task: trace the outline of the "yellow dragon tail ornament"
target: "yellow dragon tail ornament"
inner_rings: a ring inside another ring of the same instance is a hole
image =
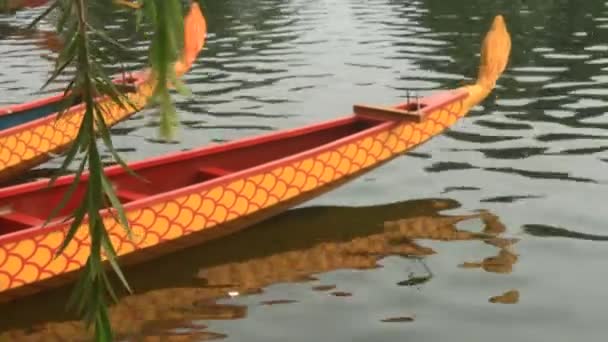
[[[494,19],[490,29],[483,40],[481,51],[480,62],[477,80],[473,85],[463,87],[469,92],[469,96],[464,100],[464,106],[467,111],[472,107],[481,102],[494,88],[498,79],[507,67],[511,49],[511,38],[502,15],[497,15]]]

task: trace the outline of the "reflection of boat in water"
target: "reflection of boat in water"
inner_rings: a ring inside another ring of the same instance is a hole
[[[260,293],[264,287],[281,282],[309,282],[311,291],[325,287],[329,291],[334,290],[333,285],[317,283],[313,275],[341,269],[372,269],[378,267],[378,261],[383,257],[391,255],[420,258],[435,253],[433,249],[423,246],[424,240],[457,241],[478,240],[498,247],[499,251],[510,250],[514,241],[500,236],[506,230],[497,217],[486,211],[469,215],[442,215],[440,211],[459,207],[458,202],[446,199],[424,199],[367,207],[312,207],[293,210],[259,225],[255,229],[247,230],[209,243],[203,248],[194,248],[169,255],[161,260],[133,267],[127,271],[132,285],[138,293],[121,299],[111,310],[112,323],[117,333],[125,337],[158,336],[170,334],[173,329],[182,328],[200,338],[202,333],[214,334],[198,326],[192,327],[193,321],[202,320],[243,318],[247,313],[247,306],[215,304],[215,299],[227,297],[228,292],[237,292],[242,295]],[[65,298],[61,295],[38,294],[20,301],[0,306],[0,311],[13,313],[12,321],[23,321],[24,327],[32,326],[32,321],[44,321],[57,318],[55,312],[44,314],[43,309],[32,310],[40,301],[55,302],[62,308]],[[48,323],[31,335],[42,338],[49,336],[68,338],[85,334],[79,321]],[[480,233],[458,229],[456,225],[469,220],[481,220],[486,227]],[[503,265],[495,261],[492,267],[481,267],[490,272],[507,273],[518,258],[506,258]],[[28,329],[10,331],[6,334],[15,339],[26,338]],[[5,322],[0,329],[6,329],[9,323]],[[59,291],[66,296],[69,289]]]
[[[512,273],[512,266],[516,263],[518,258],[511,247],[519,240],[500,237],[500,235],[506,231],[506,227],[499,221],[497,217],[487,212],[482,212],[475,215],[451,217],[445,218],[441,220],[434,220],[434,218],[426,218],[404,219],[386,222],[385,227],[390,235],[394,235],[395,240],[404,238],[410,243],[422,248],[416,240],[432,240],[449,241],[472,240],[480,240],[490,245],[497,247],[499,251],[496,256],[489,257],[479,262],[464,262],[460,267],[467,268],[480,268],[488,272],[499,273]],[[476,218],[483,220],[485,226],[482,232],[478,233],[462,230],[458,230],[455,225],[461,221]],[[425,225],[425,220],[431,221]]]
[[[385,222],[382,230],[374,231],[362,236],[353,235],[342,241],[327,241],[323,239],[319,242],[306,248],[278,253],[244,261],[238,261],[201,270],[198,275],[204,278],[209,286],[223,286],[228,290],[246,289],[251,290],[259,287],[265,280],[269,283],[301,280],[312,274],[326,272],[342,268],[365,269],[376,268],[378,259],[390,255],[398,255],[406,257],[422,257],[437,253],[433,249],[423,246],[421,240],[456,241],[469,240],[479,240],[498,247],[500,252],[497,256],[489,257],[478,263],[464,263],[469,267],[480,267],[489,272],[510,273],[513,265],[517,260],[517,256],[509,249],[515,241],[497,236],[497,226],[501,225],[496,217],[488,213],[457,216],[443,216],[436,213],[421,215]],[[456,229],[456,224],[471,219],[481,219],[486,225],[483,234]],[[434,200],[423,204],[429,205],[426,209],[436,209],[449,205],[450,201]],[[269,241],[280,244],[288,244],[293,237],[287,234],[285,240],[267,237]],[[353,210],[352,217],[366,216],[365,209],[356,208],[364,212],[354,212],[353,208],[339,208],[345,211],[344,217],[349,210]],[[262,241],[255,241],[255,245],[262,244]],[[353,228],[359,225],[353,221]],[[346,230],[339,230],[342,234]]]

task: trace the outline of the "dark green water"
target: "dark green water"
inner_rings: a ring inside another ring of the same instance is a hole
[[[212,141],[234,139],[325,120],[348,113],[354,102],[389,104],[400,102],[408,89],[423,95],[438,89],[454,87],[476,75],[480,42],[495,14],[504,13],[513,43],[510,65],[491,96],[449,132],[352,183],[270,221],[230,237],[126,270],[136,294],[122,299],[113,311],[116,327],[126,341],[139,341],[143,335],[160,340],[181,334],[185,341],[219,337],[226,341],[604,341],[606,331],[605,296],[608,215],[603,209],[608,197],[608,121],[605,117],[608,93],[608,2],[595,0],[459,1],[354,0],[236,1],[208,1],[204,10],[209,22],[209,40],[194,69],[183,78],[195,93],[195,98],[176,97],[182,126],[175,144],[158,143],[155,110],[148,110],[115,127],[115,143],[130,161],[199,146]],[[0,17],[0,105],[32,100],[52,66],[42,35],[18,29],[40,12],[40,8]],[[0,307],[0,328],[11,341],[78,340],[79,329],[62,307],[69,287]],[[144,62],[145,44],[132,38],[126,20],[107,28],[139,50],[135,61]],[[484,230],[501,234],[486,243],[470,233]],[[512,290],[513,304],[496,303],[491,298]],[[400,233],[383,226],[386,221],[402,220]],[[38,169],[53,169],[60,162],[55,160]],[[318,285],[335,285],[335,289],[313,290]],[[402,323],[382,321],[403,316]]]

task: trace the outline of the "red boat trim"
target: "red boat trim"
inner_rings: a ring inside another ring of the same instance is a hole
[[[0,108],[0,117],[14,114],[16,112],[25,111],[44,106],[54,102],[58,102],[65,97],[61,94],[59,94],[21,104],[18,104]]]
[[[346,117],[340,118],[296,128],[272,132],[267,133],[252,137],[247,137],[221,144],[216,143],[187,151],[182,151],[154,157],[134,162],[129,164],[130,168],[135,171],[138,169],[160,165],[173,162],[177,162],[195,157],[202,157],[210,154],[222,152],[236,148],[244,147],[248,145],[268,142],[313,132],[317,130],[330,128],[358,120],[358,118],[352,115]],[[43,179],[36,181],[3,188],[0,188],[0,197],[6,197],[13,196],[43,188],[48,184],[48,180]],[[120,165],[114,165],[106,168],[106,174],[110,177],[125,172]],[[70,183],[74,177],[73,175],[66,175],[57,178],[54,186],[66,185]],[[88,179],[88,172],[82,174],[81,179],[84,181]]]
[[[0,108],[0,116],[13,114],[14,112],[28,110],[55,102],[59,101],[65,97],[61,94],[22,104],[14,105],[8,107]],[[4,130],[0,131],[0,137],[13,134],[22,130],[32,128],[39,125],[53,121],[57,119],[58,113],[56,113],[30,121],[26,123],[8,128]],[[113,79],[116,84],[121,84],[127,81],[132,81],[133,85],[137,86],[141,84],[145,81],[143,72],[139,72],[137,73],[132,73],[124,80],[122,79],[122,75]],[[84,109],[86,105],[83,102],[67,109],[66,113]],[[95,98],[95,102],[101,102],[109,99],[107,96]]]
[[[244,178],[252,174],[256,174],[266,169],[276,167],[299,159],[303,159],[311,155],[315,155],[342,145],[391,128],[391,126],[399,126],[400,122],[390,121],[384,122],[377,120],[370,121],[379,121],[378,125],[314,148],[224,176],[200,183],[194,184],[165,192],[148,196],[142,199],[123,204],[124,211],[139,209],[161,201],[167,198],[172,198],[204,188],[210,188],[230,181],[236,178]],[[168,155],[155,157],[130,164],[130,168],[136,172],[139,168],[149,167],[172,162],[176,162],[194,157],[199,157],[249,145],[262,143],[328,128],[347,123],[361,120],[361,118],[355,115],[297,128],[268,133],[263,135],[238,140],[220,145],[203,147],[193,150],[173,153]],[[59,218],[52,221],[45,227],[37,226],[13,232],[0,236],[0,243],[6,243],[16,241],[25,238],[62,229],[66,218]],[[11,187],[0,189],[0,197],[8,197],[43,188],[48,183],[47,179],[19,185]],[[420,100],[448,97],[452,93],[452,101],[444,101],[443,104],[456,101],[468,95],[467,91],[463,89],[462,93],[455,94],[451,91],[446,91],[426,97]],[[106,173],[109,177],[126,172],[119,164],[106,169]],[[55,186],[69,184],[74,178],[73,174],[57,178]],[[102,209],[102,215],[106,216],[115,208]],[[80,178],[85,182],[88,178],[88,172]],[[407,102],[398,106],[406,106]],[[86,217],[83,223],[87,222]]]
[[[124,210],[137,209],[158,201],[194,191],[199,188],[215,186],[236,178],[242,178],[274,166],[284,164],[292,160],[298,159],[327,150],[333,147],[370,134],[387,129],[391,126],[399,124],[392,122],[386,122],[379,125],[310,150],[302,152],[267,163],[198,184],[191,185],[162,193],[148,196],[143,199],[123,204]],[[204,147],[200,150],[182,152],[178,152],[167,157],[156,157],[152,160],[141,161],[130,167],[136,172],[138,168],[148,167],[168,162],[179,161],[191,156],[199,157],[214,152],[220,152],[254,142],[265,142],[284,137],[292,136],[300,132],[304,133],[320,128],[332,127],[343,122],[358,120],[353,116],[292,130],[277,132],[275,136],[271,134],[260,137],[249,138],[218,146]],[[37,226],[13,232],[0,236],[0,243],[12,242],[25,238],[62,229],[65,218],[61,217],[53,220],[45,227]],[[42,180],[37,182],[1,189],[0,196],[9,196],[42,188],[48,181]],[[68,184],[75,178],[69,175],[57,179],[56,186]],[[126,172],[118,165],[110,167],[112,170],[107,170],[108,176]],[[102,210],[104,216],[116,209],[109,208]],[[88,180],[88,173],[81,176],[83,181]],[[85,217],[83,223],[88,222]]]

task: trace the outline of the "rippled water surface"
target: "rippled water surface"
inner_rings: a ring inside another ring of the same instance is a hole
[[[604,341],[605,335],[607,229],[608,131],[608,2],[599,0],[455,1],[425,0],[228,0],[206,2],[204,9],[209,25],[209,42],[194,67],[184,78],[195,94],[193,98],[176,97],[182,125],[175,143],[159,143],[156,110],[146,110],[114,128],[116,146],[130,160],[317,122],[346,114],[356,102],[391,104],[402,101],[407,90],[423,95],[438,89],[452,88],[475,77],[481,40],[495,14],[504,13],[513,43],[510,65],[491,96],[445,134],[357,180],[285,214],[237,234],[125,271],[137,293],[124,298],[111,310],[115,329],[125,341],[182,336],[183,340],[270,341],[560,341]],[[23,28],[42,8],[0,15],[0,106],[40,97],[39,89],[52,67],[51,59],[58,47],[51,34]],[[79,340],[83,328],[63,309],[69,286],[1,307],[0,329],[10,341]],[[133,37],[126,17],[108,28],[112,34],[137,49],[130,66],[138,68],[145,59],[145,43]],[[51,170],[60,164],[57,159],[38,168]],[[40,31],[53,27],[44,23]]]

